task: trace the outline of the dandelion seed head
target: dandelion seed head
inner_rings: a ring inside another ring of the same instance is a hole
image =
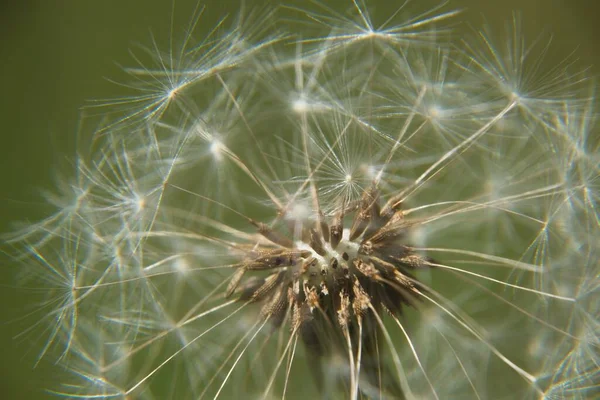
[[[439,7],[419,12],[415,2],[379,22],[364,1],[353,0],[345,13],[318,1],[297,13],[320,29],[311,36],[275,32],[271,12],[243,12],[231,22],[224,18],[206,37],[194,37],[202,7],[194,11],[181,45],[162,51],[156,43],[129,73],[137,80],[132,97],[114,101],[124,106],[118,115],[109,114],[96,130],[90,154],[75,159],[76,179],[63,179],[47,201],[57,210],[44,220],[14,234],[10,245],[25,245],[17,252],[36,294],[44,292],[30,335],[44,336],[42,357],[56,354],[70,375],[57,392],[66,397],[189,398],[241,398],[251,393],[260,398],[446,398],[573,397],[589,395],[598,377],[598,247],[600,203],[594,96],[580,90],[586,74],[563,77],[563,65],[547,72],[523,39],[516,19],[505,41],[497,41],[490,31],[474,32],[475,39],[456,43],[446,35],[448,21],[459,14]]]

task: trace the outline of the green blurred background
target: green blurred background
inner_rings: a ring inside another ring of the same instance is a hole
[[[150,31],[163,46],[168,44],[172,0],[122,0],[82,1],[14,0],[0,5],[0,78],[2,93],[0,97],[0,232],[9,232],[13,221],[40,219],[48,210],[41,201],[41,190],[53,188],[57,170],[68,172],[69,162],[77,147],[76,136],[80,108],[93,99],[104,99],[123,94],[123,90],[105,78],[125,78],[118,65],[135,65],[129,53],[135,43],[150,45]],[[590,75],[598,76],[600,61],[600,2],[593,0],[456,0],[450,2],[450,7],[466,9],[460,19],[477,28],[486,20],[502,31],[504,21],[510,19],[512,11],[521,11],[525,33],[532,41],[542,32],[545,40],[552,33],[553,41],[547,62],[559,62],[574,51],[580,67],[590,66]],[[51,360],[43,361],[34,369],[36,350],[40,344],[14,338],[27,326],[16,319],[31,309],[28,293],[18,289],[14,277],[16,267],[3,256],[0,280],[0,341],[2,350],[0,366],[0,397],[4,399],[37,399],[52,398],[41,389],[52,385],[53,367]],[[205,13],[201,21],[207,31],[226,13],[235,13],[241,2],[236,0],[207,0]],[[370,2],[376,6],[376,16],[384,17],[387,9],[394,11],[404,0],[379,0]],[[183,21],[196,4],[195,0],[175,0],[175,14]],[[350,4],[350,0],[324,2],[343,11]],[[250,7],[256,2],[247,0],[245,6]]]

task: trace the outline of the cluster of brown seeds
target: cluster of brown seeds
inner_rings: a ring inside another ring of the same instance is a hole
[[[276,327],[289,320],[293,334],[298,334],[311,355],[320,359],[336,348],[362,354],[360,367],[372,385],[382,389],[381,365],[379,361],[378,338],[382,330],[381,311],[398,317],[404,305],[413,305],[424,289],[411,275],[411,271],[431,265],[427,259],[417,254],[405,243],[410,225],[403,216],[400,203],[392,198],[381,208],[379,192],[374,186],[364,191],[360,200],[342,207],[330,218],[326,218],[321,212],[317,212],[318,218],[309,222],[289,217],[289,231],[297,233],[298,240],[294,240],[264,224],[252,222],[269,242],[246,250],[244,260],[235,266],[237,270],[229,284],[227,296],[237,295],[238,300],[261,304],[261,315]],[[344,229],[344,224],[352,217],[350,229]]]

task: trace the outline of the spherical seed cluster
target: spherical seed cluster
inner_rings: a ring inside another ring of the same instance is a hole
[[[400,398],[594,398],[600,379],[599,261],[600,253],[600,146],[591,81],[569,63],[547,63],[522,37],[516,19],[506,40],[483,30],[472,40],[452,41],[450,26],[461,14],[438,7],[421,12],[410,2],[377,26],[363,2],[351,1],[346,13],[316,2],[312,11],[288,8],[295,18],[313,23],[301,33],[275,29],[273,11],[242,13],[226,31],[223,22],[206,37],[198,33],[201,10],[194,12],[180,47],[149,51],[139,68],[126,69],[135,78],[137,94],[111,103],[103,119],[88,118],[81,133],[94,138],[89,152],[76,155],[74,177],[61,181],[48,200],[57,210],[45,219],[10,235],[25,281],[43,295],[36,319],[25,332],[44,339],[39,358],[58,360],[55,393],[72,398],[351,398],[395,399]]]

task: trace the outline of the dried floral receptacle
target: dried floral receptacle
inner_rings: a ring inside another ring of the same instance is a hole
[[[247,250],[246,260],[240,263],[228,289],[228,295],[236,292],[239,301],[262,302],[261,315],[278,327],[287,316],[293,333],[299,336],[314,357],[322,357],[341,343],[346,344],[337,351],[348,351],[351,362],[353,392],[357,392],[359,372],[361,368],[376,387],[381,380],[381,365],[378,358],[377,342],[380,330],[385,330],[380,315],[383,311],[397,320],[404,305],[409,305],[419,298],[421,288],[409,271],[429,266],[429,262],[402,244],[410,225],[405,222],[398,205],[387,204],[381,210],[376,189],[368,189],[357,204],[343,206],[330,221],[326,221],[321,211],[316,214],[321,217],[315,222],[288,219],[291,232],[300,232],[297,241],[278,233],[264,225],[258,225],[261,233],[270,243]],[[240,286],[240,281],[244,275],[255,271],[270,271],[268,277],[248,280]],[[354,214],[351,229],[344,229],[343,221],[346,214]],[[319,372],[315,370],[317,380],[321,379]],[[283,217],[286,210],[279,210]]]

